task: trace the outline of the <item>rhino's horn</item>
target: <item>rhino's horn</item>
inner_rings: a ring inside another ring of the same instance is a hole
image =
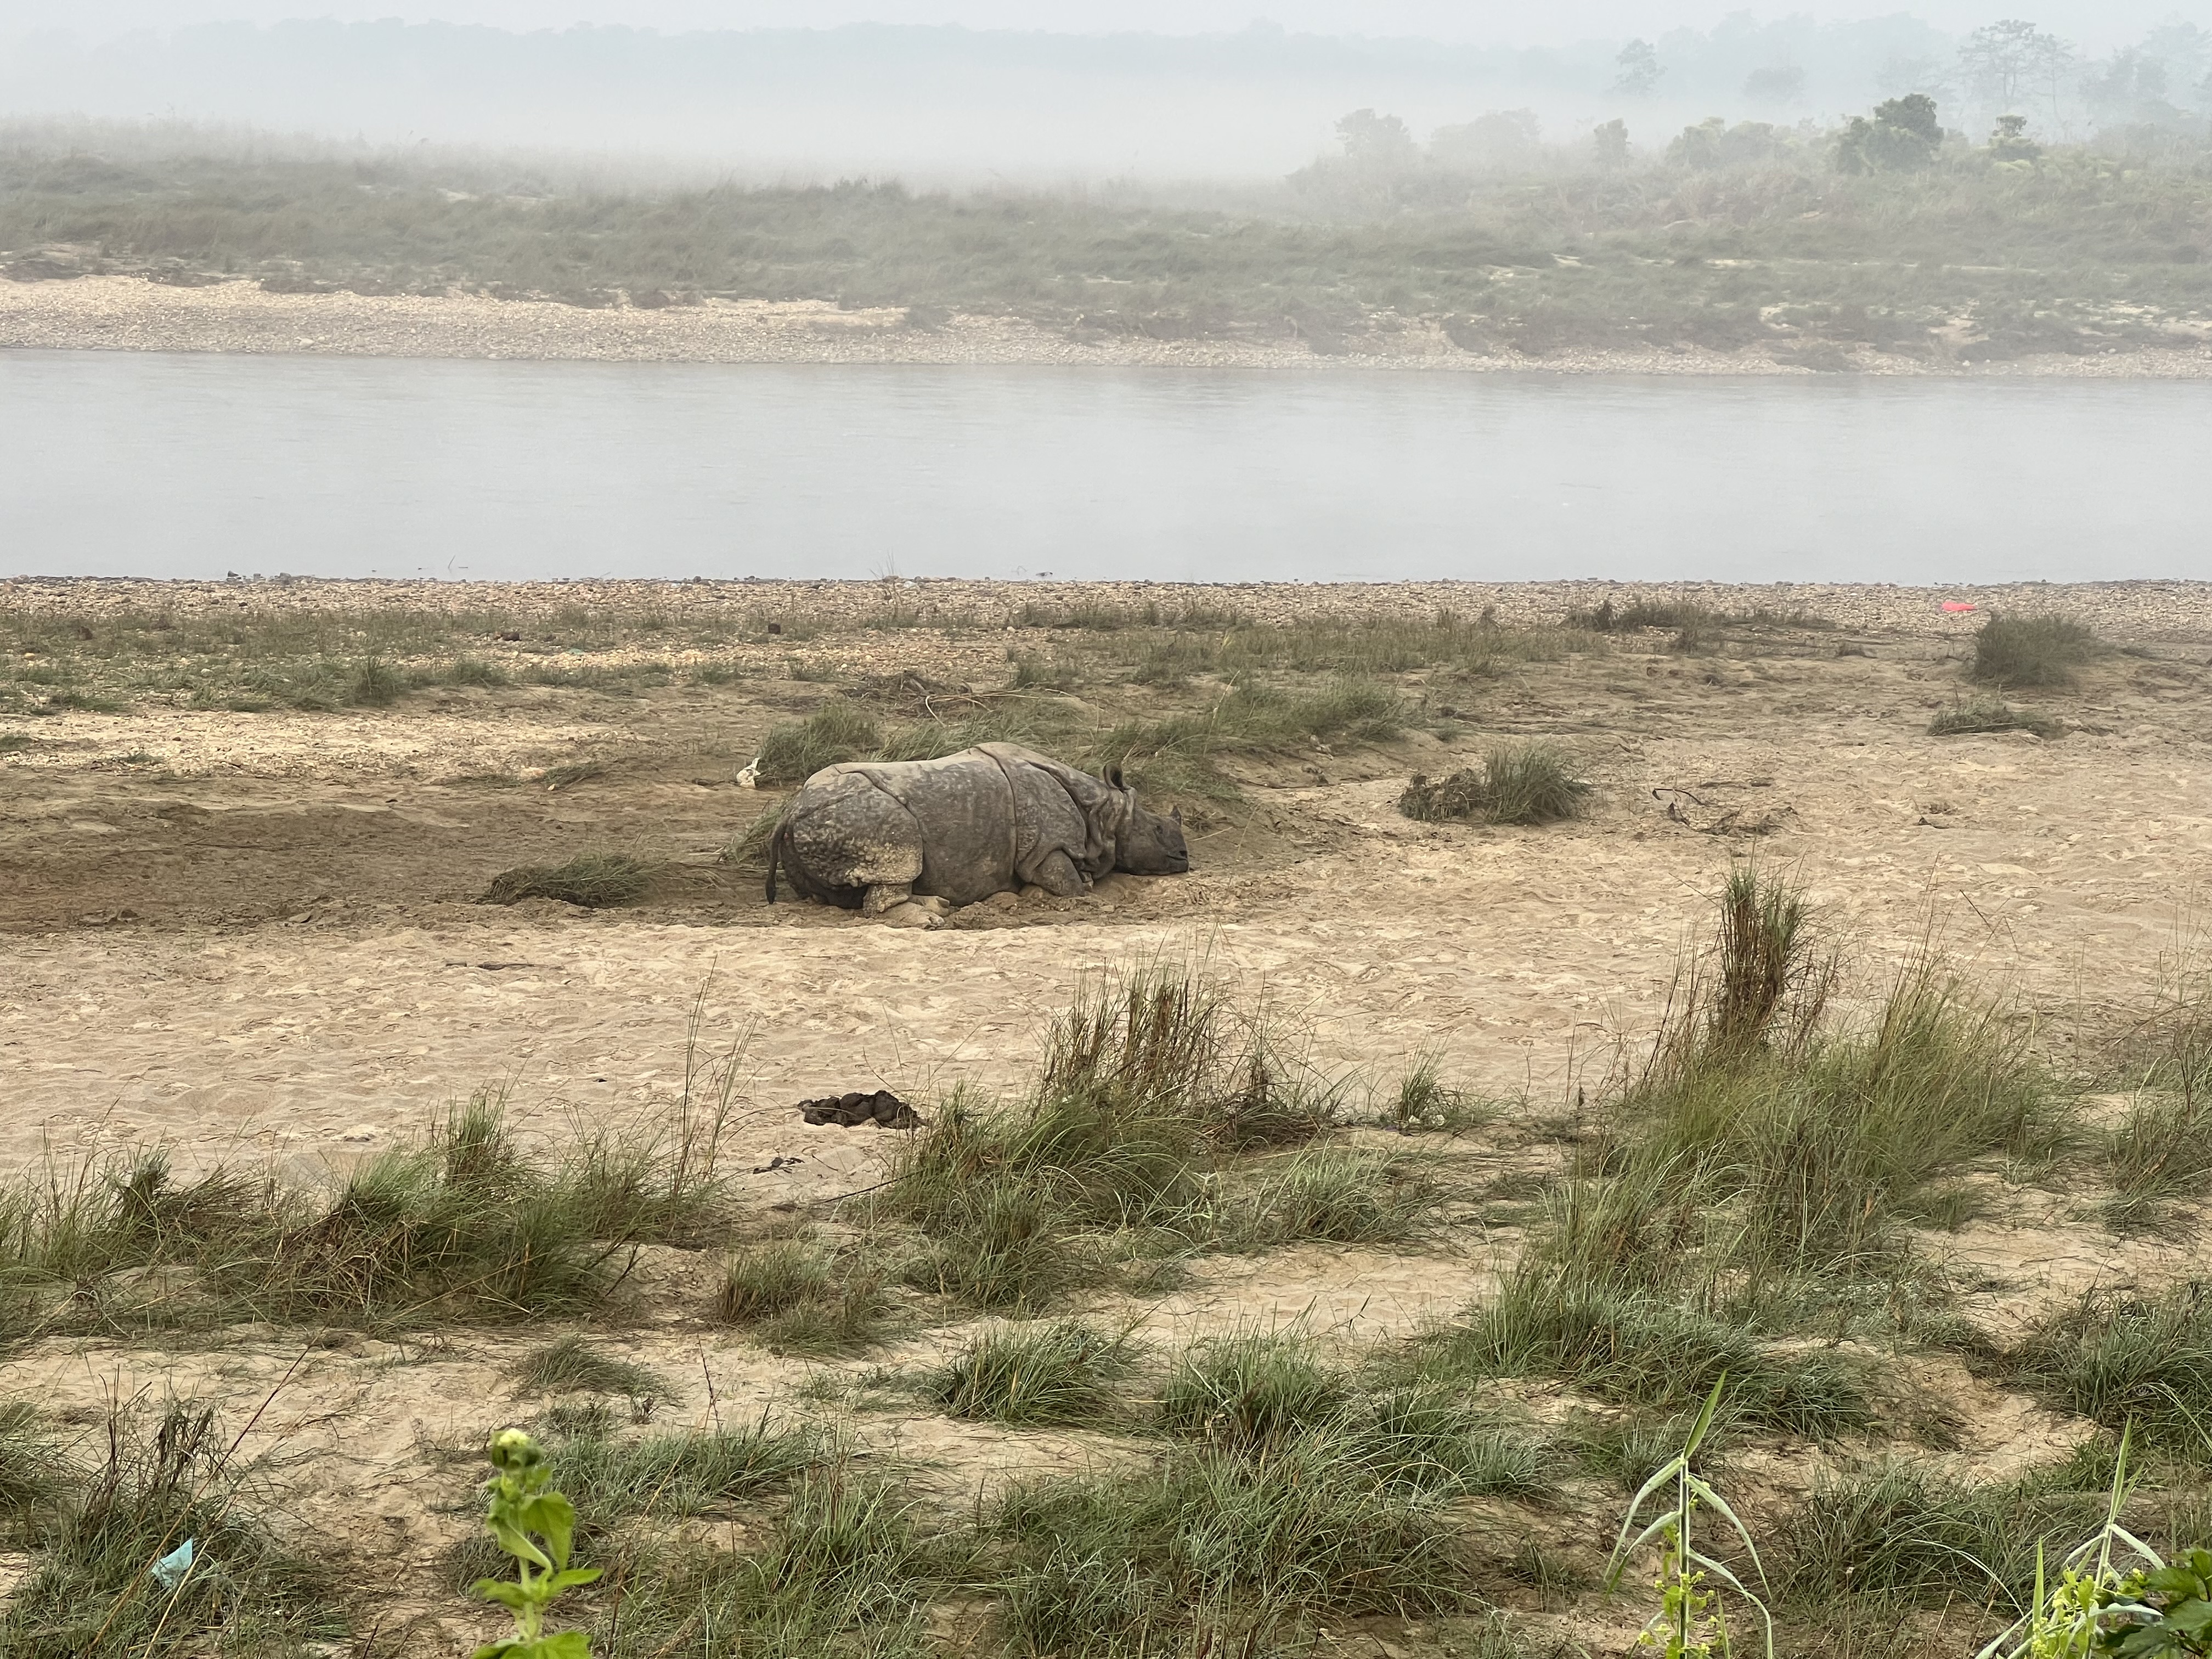
[[[1179,825],[1182,822],[1180,807],[1179,804],[1172,809],[1170,816],[1171,821]]]

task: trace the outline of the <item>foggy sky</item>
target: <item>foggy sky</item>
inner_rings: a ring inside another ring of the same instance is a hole
[[[1937,94],[1947,121],[1984,131],[1992,116],[1948,70],[1966,30],[2020,12],[2098,57],[2177,17],[2212,26],[2212,0],[1782,0],[1759,8],[1709,0],[0,0],[0,118],[192,124],[370,146],[478,146],[773,181],[896,176],[920,185],[1138,178],[1278,179],[1334,147],[1337,118],[1364,107],[1400,115],[1419,137],[1496,110],[1531,111],[1553,143],[1584,143],[1594,125],[1621,118],[1643,149],[1706,118],[1828,124],[1906,89]],[[1657,41],[1663,70],[1655,95],[1621,95],[1614,54],[1631,33]],[[2082,137],[2083,113],[2054,101],[2028,112],[2039,137]],[[2196,63],[2173,82],[2185,105],[2212,101]],[[1763,92],[1759,77],[1778,69],[1796,77],[1788,93]]]
[[[130,30],[222,21],[271,22],[291,18],[434,21],[530,30],[593,22],[668,30],[826,27],[865,21],[1081,33],[1133,31],[1184,33],[1236,30],[1261,18],[1295,31],[1331,34],[1401,35],[1508,46],[1557,45],[1590,37],[1652,36],[1676,27],[1709,28],[1730,15],[1844,21],[1907,14],[1945,30],[1964,31],[2002,15],[2023,15],[2096,52],[2124,44],[2159,22],[2178,18],[2212,27],[2212,7],[2199,0],[1785,0],[1747,4],[1737,0],[0,0],[0,34],[59,28],[96,39]]]

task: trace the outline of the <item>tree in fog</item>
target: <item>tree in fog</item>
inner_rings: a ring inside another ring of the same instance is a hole
[[[1510,111],[1489,111],[1471,123],[1440,127],[1431,134],[1428,153],[1438,165],[1464,170],[1500,169],[1524,165],[1538,156],[1541,137],[1541,124],[1534,111],[1526,108]]]
[[[1836,139],[1835,162],[1839,171],[1850,173],[1918,170],[1932,164],[1945,138],[1934,99],[1915,92],[1877,105],[1871,118],[1852,117]]]
[[[1616,170],[1626,167],[1629,157],[1628,131],[1624,121],[1616,118],[1598,125],[1593,131],[1593,149],[1597,166],[1605,170]]]
[[[2056,120],[2059,95],[2075,53],[2068,43],[2038,29],[2032,22],[2014,19],[1991,23],[1972,32],[1960,51],[1960,63],[1969,86],[1987,107],[2010,112],[2032,96],[2045,102]]]
[[[1617,94],[1639,98],[1651,96],[1663,72],[1653,45],[1638,38],[1629,42],[1616,57],[1619,73],[1611,90]]]
[[[1795,105],[1802,98],[1807,84],[1807,72],[1801,67],[1790,65],[1757,70],[1749,74],[1743,83],[1742,93],[1747,99],[1762,103]]]
[[[2100,123],[2154,123],[2181,113],[2168,101],[2169,76],[2165,63],[2135,48],[2115,52],[2105,64],[2085,76],[2082,83],[2083,101]]]
[[[2008,112],[1997,118],[1987,149],[1991,158],[1998,161],[2033,162],[2043,155],[2042,147],[2027,136],[2027,116]]]
[[[1935,58],[1893,56],[1882,63],[1875,77],[1877,89],[1891,98],[1915,92],[1924,94],[1940,102],[1952,96],[1954,87],[1948,65]]]
[[[1348,112],[1336,123],[1336,131],[1347,160],[1357,166],[1378,171],[1399,171],[1413,166],[1418,155],[1415,141],[1402,118],[1394,115],[1379,115],[1370,107]]]

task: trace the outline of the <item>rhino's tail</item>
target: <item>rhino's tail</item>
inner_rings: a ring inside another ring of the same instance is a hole
[[[766,899],[769,904],[775,904],[778,897],[778,865],[783,841],[787,831],[780,823],[769,836],[765,890]]]

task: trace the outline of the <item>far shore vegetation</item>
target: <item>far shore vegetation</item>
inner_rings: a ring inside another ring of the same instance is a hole
[[[1964,112],[1913,93],[1830,126],[1711,119],[1674,132],[1610,125],[1553,141],[1526,111],[1495,112],[1419,142],[1397,117],[1361,110],[1338,124],[1342,149],[1272,185],[945,192],[879,179],[803,186],[605,185],[527,161],[320,154],[123,127],[0,125],[0,271],[20,282],[118,272],[184,286],[243,279],[278,293],[473,294],[594,308],[687,307],[714,300],[829,301],[883,329],[939,330],[958,315],[1020,319],[1082,339],[1229,339],[1334,354],[1399,348],[1412,332],[1437,349],[1535,361],[1577,349],[1762,349],[1811,368],[1844,368],[1866,352],[1949,362],[2203,343],[2212,305],[2212,144],[2200,119],[2112,122],[2088,142],[2050,143],[2017,115],[1967,131]]]

